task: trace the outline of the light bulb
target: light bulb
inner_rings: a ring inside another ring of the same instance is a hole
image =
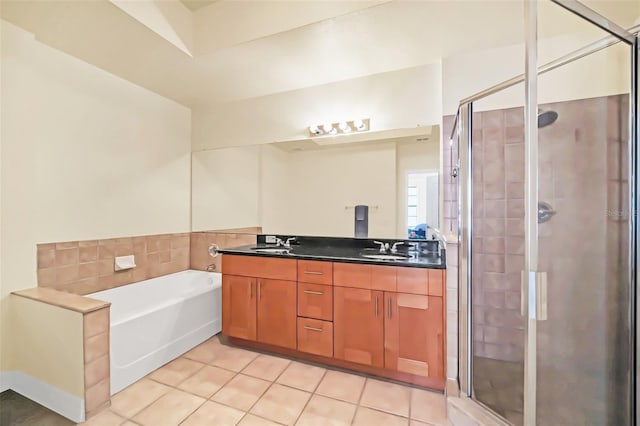
[[[323,126],[325,133],[329,134],[334,135],[337,133],[337,129],[333,127],[334,126],[330,123],[325,123]]]
[[[357,131],[362,131],[366,130],[366,126],[364,121],[360,119],[356,120],[354,120],[353,124]]]
[[[319,135],[323,132],[317,127],[319,126],[314,125],[309,127],[309,132],[314,135]]]
[[[352,129],[351,128],[347,122],[340,122],[339,125],[340,130],[344,133],[348,133],[351,132]]]

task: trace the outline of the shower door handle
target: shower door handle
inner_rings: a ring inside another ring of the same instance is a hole
[[[535,288],[534,290],[535,298],[535,313],[532,317],[532,312],[529,312],[529,317],[537,320],[538,321],[543,321],[548,319],[548,314],[547,307],[548,303],[547,298],[547,272],[532,272],[535,280],[534,284]],[[521,315],[525,317],[525,295],[529,290],[529,275],[526,271],[522,271],[521,278]]]

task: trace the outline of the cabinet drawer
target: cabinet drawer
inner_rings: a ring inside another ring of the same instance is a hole
[[[429,270],[421,268],[402,267],[397,269],[397,291],[399,292],[413,294],[425,295],[429,294]]]
[[[334,263],[333,268],[333,281],[335,286],[358,288],[371,289],[372,275],[371,265],[344,263]]]
[[[297,342],[299,351],[328,357],[333,357],[333,323],[324,321],[299,317],[297,327],[298,340]]]
[[[232,275],[291,281],[296,281],[297,275],[296,260],[290,259],[283,259],[260,256],[251,256],[233,255],[225,254],[222,258],[222,267],[223,273]]]
[[[298,275],[298,282],[332,285],[333,279],[333,273],[332,262],[324,261],[319,261],[299,260],[297,265]]]
[[[445,271],[438,269],[410,268],[408,267],[399,267],[397,270],[397,291],[404,293],[425,295],[434,296],[444,296],[444,283]]]
[[[298,300],[297,315],[303,317],[319,319],[328,321],[332,321],[333,317],[333,288],[327,285],[313,284],[298,282]]]

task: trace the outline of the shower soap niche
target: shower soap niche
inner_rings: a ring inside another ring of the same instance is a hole
[[[127,255],[129,256],[125,256],[115,257],[115,271],[119,271],[131,269],[135,267],[136,267],[134,255]]]

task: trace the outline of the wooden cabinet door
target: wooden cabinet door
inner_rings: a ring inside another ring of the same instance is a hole
[[[224,335],[250,340],[256,340],[256,299],[255,278],[230,275],[223,274],[222,281],[222,329]]]
[[[356,288],[334,287],[334,358],[376,367],[383,367],[384,348],[383,343],[383,317],[384,313],[383,298],[383,292]]]
[[[439,297],[401,293],[385,292],[385,368],[421,376],[436,378],[444,378],[444,350],[443,327],[443,299]]]
[[[296,349],[296,325],[297,319],[296,286],[296,282],[290,281],[276,280],[257,278],[257,341],[278,346]]]

